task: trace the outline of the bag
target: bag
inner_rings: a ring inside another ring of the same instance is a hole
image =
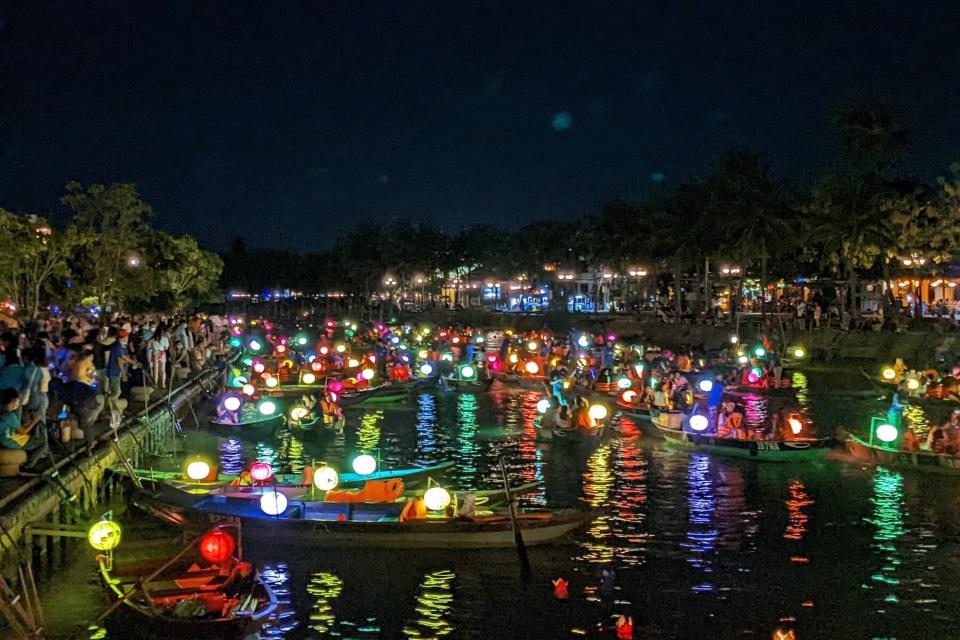
[[[10,439],[17,443],[22,450],[28,442],[30,438],[30,434],[13,433],[15,434],[9,435]]]

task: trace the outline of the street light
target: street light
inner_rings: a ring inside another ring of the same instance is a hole
[[[126,262],[127,266],[131,268],[136,268],[140,266],[142,261],[140,256],[136,254],[131,254],[127,257]]]

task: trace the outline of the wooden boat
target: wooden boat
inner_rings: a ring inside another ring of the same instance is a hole
[[[658,421],[653,421],[658,433],[670,443],[688,448],[705,451],[718,455],[752,459],[764,462],[796,462],[822,459],[830,450],[833,439],[764,440],[744,440],[720,437],[716,435],[692,433],[662,426]]]
[[[285,418],[279,410],[274,415],[268,416],[259,416],[254,420],[246,420],[242,422],[235,423],[229,422],[221,422],[217,420],[216,416],[209,416],[209,423],[218,427],[250,431],[265,432],[274,428]]]
[[[257,575],[249,564],[234,556],[217,565],[212,565],[195,553],[196,557],[187,557],[201,539],[199,538],[170,560],[120,565],[113,554],[99,555],[97,560],[102,580],[115,600],[114,608],[122,605],[139,615],[144,623],[167,636],[176,638],[247,637],[256,633],[269,616],[278,609],[278,599],[270,586]],[[227,530],[238,527],[227,525],[219,528]]]
[[[402,504],[368,505],[359,510],[347,508],[355,505],[339,505],[340,510],[331,510],[327,503],[291,502],[281,516],[267,516],[255,502],[217,500],[209,498],[196,507],[207,514],[240,520],[243,524],[245,536],[272,541],[287,540],[321,545],[325,548],[354,548],[361,547],[403,549],[469,549],[514,547],[515,539],[510,518],[504,510],[479,515],[471,518],[436,516],[402,522],[398,519]],[[516,519],[525,544],[529,546],[552,542],[587,524],[592,519],[593,513],[570,509],[519,513]]]
[[[950,474],[960,474],[960,456],[955,456],[934,453],[926,450],[914,451],[904,451],[872,444],[856,436],[849,435],[845,443],[847,451],[857,459],[870,464],[909,469],[915,469],[919,471]]]

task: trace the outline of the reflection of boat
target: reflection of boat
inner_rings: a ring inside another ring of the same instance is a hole
[[[441,390],[452,391],[475,392],[479,393],[489,390],[494,380],[493,378],[475,379],[469,380],[461,379],[454,377],[445,377],[437,383],[437,387]]]
[[[243,493],[251,493],[261,487],[239,486],[240,474],[219,474],[216,482],[195,482],[185,479],[182,473],[135,469],[133,473],[142,484],[153,484],[157,486],[168,486],[175,490],[198,496],[228,492]],[[365,475],[354,473],[339,473],[339,487],[359,486],[370,480],[388,480],[397,478],[401,479],[409,486],[413,486],[429,477],[436,476],[453,466],[454,462],[446,462],[431,466],[379,471]],[[270,479],[269,487],[276,487],[283,492],[292,496],[299,496],[311,489],[311,485],[306,482],[303,474],[276,474]],[[116,469],[119,474],[129,473],[123,469]]]
[[[216,565],[200,558],[188,557],[200,538],[170,560],[122,565],[114,557],[102,555],[97,558],[102,579],[114,597],[140,616],[144,622],[170,637],[194,638],[207,637],[245,637],[256,632],[263,623],[278,607],[277,597],[268,585],[252,572],[252,567],[233,554]],[[227,531],[237,527],[224,526],[217,529]]]
[[[960,457],[943,454],[938,454],[928,451],[904,451],[872,444],[850,434],[846,441],[846,449],[859,460],[872,464],[901,468],[908,468],[931,472],[960,474]]]
[[[210,498],[197,506],[207,513],[239,519],[244,523],[244,535],[273,541],[287,539],[318,544],[327,547],[362,547],[406,549],[498,548],[515,546],[515,538],[509,514],[498,511],[473,517],[434,516],[401,522],[399,517],[404,505],[400,503],[370,504],[356,510],[356,504],[336,505],[336,510],[327,503],[291,502],[282,516],[267,516],[255,501],[227,501]],[[569,509],[518,513],[517,524],[526,545],[537,545],[553,541],[587,524],[592,517],[592,513]]]
[[[518,386],[528,388],[542,389],[547,382],[547,377],[542,375],[512,373],[490,372],[491,381],[496,380],[504,384]]]
[[[714,435],[693,433],[662,426],[659,421],[653,421],[658,433],[671,443],[720,455],[753,459],[766,462],[786,462],[816,460],[825,456],[829,451],[832,443],[832,439],[766,440],[743,440],[732,438],[725,438]]]

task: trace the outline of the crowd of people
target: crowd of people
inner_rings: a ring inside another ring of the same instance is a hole
[[[118,316],[108,321],[86,316],[74,316],[42,318],[23,326],[0,325],[0,448],[25,450],[29,457],[20,472],[27,474],[38,472],[52,464],[56,451],[70,451],[77,442],[90,448],[103,430],[118,426],[129,403],[132,388],[139,387],[145,400],[153,393],[168,393],[175,378],[203,368],[211,358],[226,353],[229,334],[220,316],[151,315],[146,316]]]

